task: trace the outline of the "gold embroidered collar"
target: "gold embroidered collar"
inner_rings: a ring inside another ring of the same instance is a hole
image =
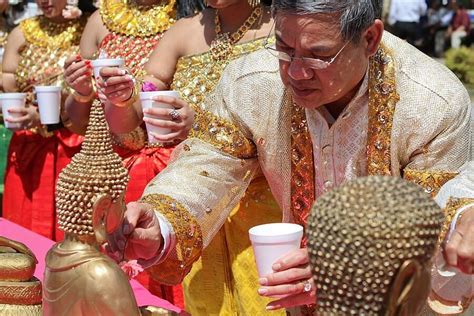
[[[74,45],[78,45],[80,41],[81,35],[84,28],[86,19],[84,18],[74,20],[63,23],[55,23],[42,16],[26,19],[20,23],[20,26],[26,41],[29,43],[39,46],[51,48],[68,48]]]
[[[130,36],[145,37],[154,36],[167,30],[175,21],[176,15],[175,4],[175,0],[171,0],[165,5],[161,4],[152,6],[140,6],[129,2],[130,0],[105,0],[101,3],[100,12],[103,22],[108,29],[113,32]]]

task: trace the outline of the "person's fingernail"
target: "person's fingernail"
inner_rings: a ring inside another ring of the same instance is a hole
[[[266,310],[274,310],[278,309],[278,306],[271,305],[267,305],[266,308]]]
[[[122,76],[127,74],[127,71],[122,69],[119,71],[120,76],[121,74]]]
[[[123,240],[119,240],[117,243],[117,244],[119,248],[120,249],[124,249],[125,247],[125,241]]]
[[[131,230],[130,225],[128,224],[124,224],[123,229],[123,233],[126,235],[130,234]]]
[[[262,285],[267,285],[268,283],[268,279],[266,278],[260,278],[259,280],[259,284]]]
[[[281,268],[281,264],[277,263],[273,265],[272,268],[274,271],[279,271]]]
[[[259,287],[258,292],[260,295],[264,295],[269,292],[268,291],[268,290],[264,288],[260,288]]]
[[[134,79],[134,77],[133,76],[129,74],[129,75],[126,76],[129,81],[133,81]]]
[[[90,60],[86,60],[83,62],[87,65],[91,65],[91,61]]]

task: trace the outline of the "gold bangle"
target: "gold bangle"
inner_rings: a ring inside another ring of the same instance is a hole
[[[120,107],[128,107],[134,104],[138,97],[138,91],[136,83],[133,88],[131,96],[126,100],[121,102],[116,103],[115,106]]]
[[[93,88],[90,94],[86,96],[80,94],[76,91],[73,92],[72,95],[74,99],[74,100],[80,103],[89,103],[93,100],[94,100],[96,96],[96,92],[94,88]]]

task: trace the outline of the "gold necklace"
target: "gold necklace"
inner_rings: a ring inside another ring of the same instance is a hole
[[[210,51],[212,56],[214,60],[219,61],[223,61],[227,60],[232,53],[234,44],[237,43],[262,15],[263,11],[262,7],[258,6],[253,10],[251,14],[244,22],[237,31],[231,34],[227,32],[222,34],[221,25],[218,13],[218,10],[216,10],[215,21],[215,29],[216,37],[211,43]]]
[[[22,21],[20,25],[23,34],[27,42],[36,45],[51,48],[68,48],[74,45],[78,45],[80,41],[81,35],[85,25],[86,19],[84,18],[74,20],[63,23],[55,23],[42,16],[32,18]]]
[[[100,10],[100,14],[105,25],[110,31],[131,36],[143,37],[154,36],[167,30],[176,20],[175,0],[171,0],[165,5],[141,6],[136,4],[130,3],[126,0],[105,0],[101,3]]]

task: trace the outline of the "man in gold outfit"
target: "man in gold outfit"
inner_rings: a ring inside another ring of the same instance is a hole
[[[276,45],[249,55],[229,65],[214,93],[205,102],[206,117],[194,123],[195,135],[179,146],[169,166],[148,185],[141,200],[128,206],[123,234],[132,236],[125,250],[130,257],[157,258],[164,279],[179,282],[224,222],[252,179],[260,173],[264,174],[283,212],[283,221],[298,223],[305,226],[312,203],[322,194],[352,179],[369,175],[387,175],[404,178],[422,186],[428,194],[435,195],[443,184],[455,176],[460,168],[470,157],[470,101],[467,93],[455,75],[405,42],[384,31],[381,0],[276,0],[273,4],[275,20]],[[266,306],[270,310],[300,306],[303,313],[310,312],[306,304],[314,303],[316,295],[304,242],[302,249],[283,258],[274,264],[274,273],[260,280],[259,295],[280,298]],[[464,199],[447,208],[447,226],[459,208],[472,202]],[[465,243],[469,250],[459,262],[473,262],[474,242]],[[474,219],[474,209],[463,211],[461,228]],[[162,236],[157,218],[171,232]],[[165,248],[160,240],[167,240]],[[117,241],[118,247],[126,243]],[[468,236],[460,232],[459,237]]]

